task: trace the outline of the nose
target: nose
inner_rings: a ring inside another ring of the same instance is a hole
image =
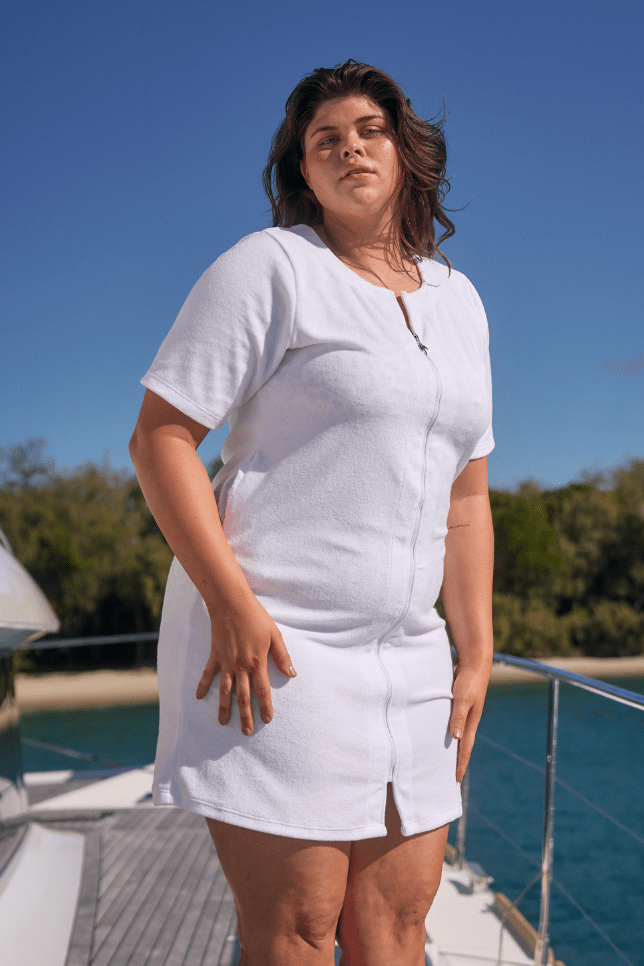
[[[347,159],[353,155],[364,156],[364,149],[358,137],[349,137],[345,143],[342,152],[343,159]]]

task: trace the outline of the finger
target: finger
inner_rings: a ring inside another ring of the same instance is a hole
[[[202,699],[207,693],[214,677],[218,674],[221,669],[221,665],[212,654],[207,663],[197,687],[196,694],[197,699]]]
[[[462,781],[468,766],[471,750],[467,748],[467,746],[463,744],[463,738],[458,743],[457,761],[456,770],[456,781],[460,784]]]
[[[471,704],[467,702],[461,701],[454,699],[449,724],[449,731],[452,737],[457,740],[463,737],[469,713],[471,709]]]
[[[239,671],[236,677],[236,682],[237,702],[239,710],[241,729],[243,734],[247,736],[252,734],[253,728],[252,707],[249,675],[244,671]]]
[[[457,769],[456,776],[458,782],[461,782],[467,768],[473,748],[477,727],[475,722],[467,727],[463,736],[459,741],[457,759]]]
[[[226,726],[230,721],[233,686],[233,676],[228,672],[222,672],[220,682],[220,692],[218,718],[219,723]]]
[[[253,676],[253,685],[258,701],[261,718],[264,723],[268,723],[272,720],[273,711],[270,684],[267,671],[265,668],[262,670],[258,670]]]
[[[291,658],[285,645],[282,636],[278,630],[273,634],[270,649],[274,661],[279,670],[286,676],[291,677],[296,677],[296,672],[292,665]]]

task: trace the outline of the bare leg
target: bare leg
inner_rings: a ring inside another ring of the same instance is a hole
[[[399,817],[389,783],[386,812],[387,837],[367,839],[352,843],[347,887],[338,933],[342,954],[340,963],[344,966],[424,966],[425,919],[440,883],[448,825],[418,835],[402,837]]]
[[[211,819],[206,820],[223,870],[235,900],[242,953],[239,966],[333,966],[335,931],[344,900],[352,842],[321,842],[289,838],[246,829]]]

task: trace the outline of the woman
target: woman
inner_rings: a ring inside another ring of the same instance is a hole
[[[491,593],[493,541],[485,459],[493,446],[487,324],[480,300],[466,277],[438,263],[433,221],[454,232],[440,204],[444,188],[445,148],[440,126],[420,120],[390,77],[371,67],[352,61],[305,77],[291,94],[263,178],[274,212],[274,227],[245,237],[207,269],[194,287],[143,381],[146,392],[130,449],[145,498],[175,554],[166,589],[159,644],[160,727],[153,800],[204,814],[237,907],[243,966],[331,966],[336,932],[344,966],[420,966],[424,961],[424,921],[439,883],[449,822],[461,815],[460,787],[483,706],[492,660]],[[228,419],[230,432],[222,449],[223,466],[211,484],[195,449]],[[445,624],[433,607],[440,592],[459,662],[454,673]]]

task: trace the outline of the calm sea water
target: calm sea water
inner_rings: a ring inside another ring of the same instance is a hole
[[[547,690],[546,684],[491,685],[470,766],[470,807],[466,853],[496,879],[491,887],[515,900],[539,870],[543,827],[544,775],[515,760],[485,742],[486,737],[541,767],[545,765]],[[554,877],[636,966],[644,966],[644,846],[558,784],[556,798]],[[557,776],[606,812],[644,839],[644,713],[572,687],[561,685]],[[22,736],[101,756],[134,767],[154,760],[158,725],[158,707],[148,706],[26,714],[22,715]],[[616,966],[625,962],[591,926],[580,910],[554,885],[551,906],[551,946],[566,966]],[[101,763],[82,761],[23,745],[25,771],[72,769],[79,771],[96,769]],[[539,916],[539,885],[538,880],[518,906],[536,927]],[[644,678],[621,678],[613,683],[644,694]],[[450,830],[450,840],[455,841],[456,822]]]

